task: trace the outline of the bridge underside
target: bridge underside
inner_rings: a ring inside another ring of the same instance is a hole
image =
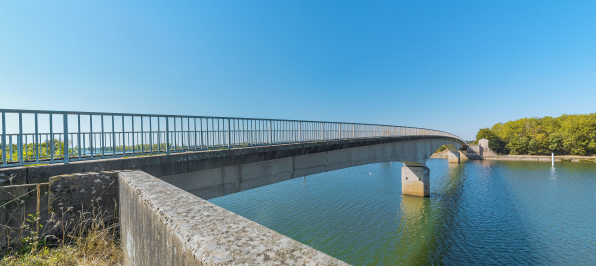
[[[382,162],[403,162],[402,175],[402,189],[404,194],[423,196],[430,196],[429,171],[425,164],[435,150],[439,147],[446,144],[456,151],[461,144],[455,140],[448,138],[440,138],[402,137],[400,138],[387,138],[372,140],[347,140],[274,146],[269,148],[277,147],[278,149],[269,152],[273,154],[261,154],[258,148],[254,150],[248,149],[238,154],[228,154],[230,158],[227,164],[211,168],[172,175],[160,176],[161,179],[195,195],[204,199],[209,199],[263,186],[295,178],[356,166]],[[266,159],[272,155],[276,158]]]
[[[424,196],[428,196],[428,169],[420,171],[435,150],[444,145],[455,153],[463,143],[453,138],[436,136],[401,136],[358,139],[335,140],[320,142],[311,142],[221,150],[194,151],[167,155],[157,155],[141,157],[120,158],[74,162],[69,164],[53,164],[41,166],[8,168],[0,170],[0,176],[12,176],[11,184],[28,184],[48,182],[49,177],[66,174],[118,170],[140,170],[159,178],[204,199],[209,199],[299,177],[361,165],[383,162],[404,162],[402,177],[409,175],[403,183],[404,193]]]

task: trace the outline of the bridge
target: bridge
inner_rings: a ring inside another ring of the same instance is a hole
[[[459,163],[459,150],[465,142],[458,136],[442,131],[412,127],[355,123],[220,117],[53,111],[15,110],[0,109],[2,116],[2,163],[0,171],[1,185],[19,185],[21,190],[37,184],[37,191],[49,191],[48,209],[58,206],[76,206],[82,202],[102,202],[95,192],[103,194],[103,207],[114,209],[106,194],[119,202],[124,245],[135,243],[130,250],[125,250],[128,264],[159,261],[191,264],[196,259],[211,263],[242,258],[254,261],[255,257],[247,253],[237,258],[231,253],[229,244],[208,242],[213,249],[205,251],[205,235],[194,243],[204,249],[192,248],[185,239],[192,231],[199,235],[208,233],[191,227],[186,231],[177,231],[181,225],[190,223],[186,214],[197,212],[196,206],[202,206],[225,217],[229,216],[224,209],[212,206],[204,200],[308,175],[379,162],[402,162],[402,194],[428,197],[430,193],[429,169],[425,164],[435,150],[444,145],[449,149],[449,162]],[[167,246],[145,244],[148,236],[157,232],[171,240]],[[269,239],[273,233],[251,224],[256,236]],[[189,252],[183,258],[165,254],[176,247]],[[247,225],[245,219],[233,216],[227,223]],[[314,255],[308,247],[296,247],[291,250]],[[168,209],[187,209],[182,219],[179,212],[167,213]],[[214,221],[203,221],[195,226],[203,226]],[[179,202],[194,202],[187,206],[180,206]],[[98,186],[105,179],[109,186]],[[285,237],[280,235],[273,237],[279,241]],[[317,261],[315,257],[308,257],[302,259]],[[321,252],[319,259],[327,256]],[[48,186],[45,190],[39,184]],[[284,243],[294,241],[288,238]]]

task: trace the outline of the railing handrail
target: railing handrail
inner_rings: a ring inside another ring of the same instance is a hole
[[[418,129],[431,130],[451,134],[451,133],[433,129],[414,127],[394,125],[361,123],[349,122],[326,121],[306,120],[284,119],[262,118],[233,117],[206,116],[184,115],[151,114],[125,113],[96,112],[70,111],[61,111],[39,110],[10,109],[0,109],[0,112],[9,113],[54,114],[90,115],[124,116],[145,117],[160,117],[197,118],[232,119],[265,120],[279,121],[296,122],[304,122],[325,123],[348,124],[375,126],[386,126],[407,128]]]
[[[2,117],[1,149],[2,161],[1,167],[8,167],[25,165],[48,161],[52,163],[60,162],[67,163],[71,160],[84,160],[111,157],[120,157],[132,155],[156,154],[196,150],[243,147],[330,140],[372,138],[398,136],[441,136],[463,141],[460,137],[444,131],[422,128],[377,124],[320,121],[277,119],[230,117],[120,113],[7,109],[0,109]],[[18,133],[7,133],[6,113],[18,115]],[[23,114],[34,114],[34,123],[27,123],[29,129],[35,127],[35,132],[23,132]],[[55,132],[53,116],[62,115],[62,132]],[[39,125],[49,124],[49,132],[39,132]],[[121,130],[116,130],[116,119],[121,121]],[[46,122],[39,122],[40,115],[50,119]],[[16,161],[14,150],[16,143]]]

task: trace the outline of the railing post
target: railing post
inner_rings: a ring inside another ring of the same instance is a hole
[[[116,144],[115,127],[114,117],[112,114],[112,153],[115,158],[116,155]]]
[[[272,145],[272,122],[273,121],[269,120],[269,144]]]
[[[104,115],[101,115],[101,141],[100,141],[102,152],[102,157],[105,157],[105,146],[106,146],[104,126]]]
[[[228,117],[227,121],[228,129],[228,149],[231,149],[231,133],[230,124],[230,120]]]
[[[39,163],[39,142],[38,135],[39,137],[38,126],[38,114],[36,113],[34,114],[35,122],[35,139],[34,143],[36,152],[36,163]]]
[[[302,140],[301,127],[302,122],[298,122],[299,126],[299,141],[300,143],[304,140]]]
[[[131,133],[132,141],[131,146],[132,144],[132,156],[136,155],[135,154],[135,140],[134,123],[134,116],[131,116]]]
[[[125,156],[125,149],[126,151],[125,142],[126,141],[125,134],[125,123],[124,119],[125,119],[124,115],[122,115],[122,140],[123,152],[123,156]]]
[[[144,130],[143,125],[144,127],[143,123],[144,117],[142,116],[140,116],[141,122],[141,131],[140,135],[141,133],[140,139],[141,137],[141,154],[144,154],[145,147],[144,146]]]
[[[353,135],[352,133],[352,138],[355,139],[356,138],[355,133],[355,124],[352,124],[352,131]]]
[[[68,137],[68,114],[64,112],[63,117],[64,123],[63,121],[64,127],[64,163],[67,164],[69,163],[69,159],[68,142],[69,142]]]
[[[18,159],[21,164],[23,164],[24,163],[23,158],[23,149],[22,145],[23,141],[22,121],[22,113],[19,113],[19,136],[17,140],[18,145],[17,149],[18,155]]]
[[[50,162],[53,163],[54,161],[55,145],[53,133],[53,114],[50,113],[49,116],[49,120],[50,138],[50,146],[51,144],[50,151],[51,155],[50,156]],[[11,155],[12,157],[12,154]]]
[[[79,159],[81,159],[81,140],[80,142],[81,134],[81,127],[80,118],[80,114],[78,114],[77,117],[77,125],[78,129],[77,133],[78,155]]]
[[[91,158],[94,158],[94,154],[95,148],[93,140],[94,140],[92,117],[92,115],[90,115],[90,133],[89,137],[90,145],[90,154]]]
[[[166,150],[168,156],[170,153],[170,145],[169,128],[169,120],[167,116],[165,117],[166,123]]]
[[[2,151],[3,165],[6,165],[7,163],[7,158],[6,141],[6,129],[5,116],[5,112],[2,112]],[[9,155],[12,156],[12,154]]]

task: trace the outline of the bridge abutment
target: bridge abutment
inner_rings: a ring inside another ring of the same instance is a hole
[[[448,162],[451,163],[460,163],[460,154],[459,152],[455,152],[449,151],[448,154]]]
[[[421,196],[426,197],[430,197],[430,189],[429,168],[423,165],[409,165],[404,163],[402,170],[402,194]]]

